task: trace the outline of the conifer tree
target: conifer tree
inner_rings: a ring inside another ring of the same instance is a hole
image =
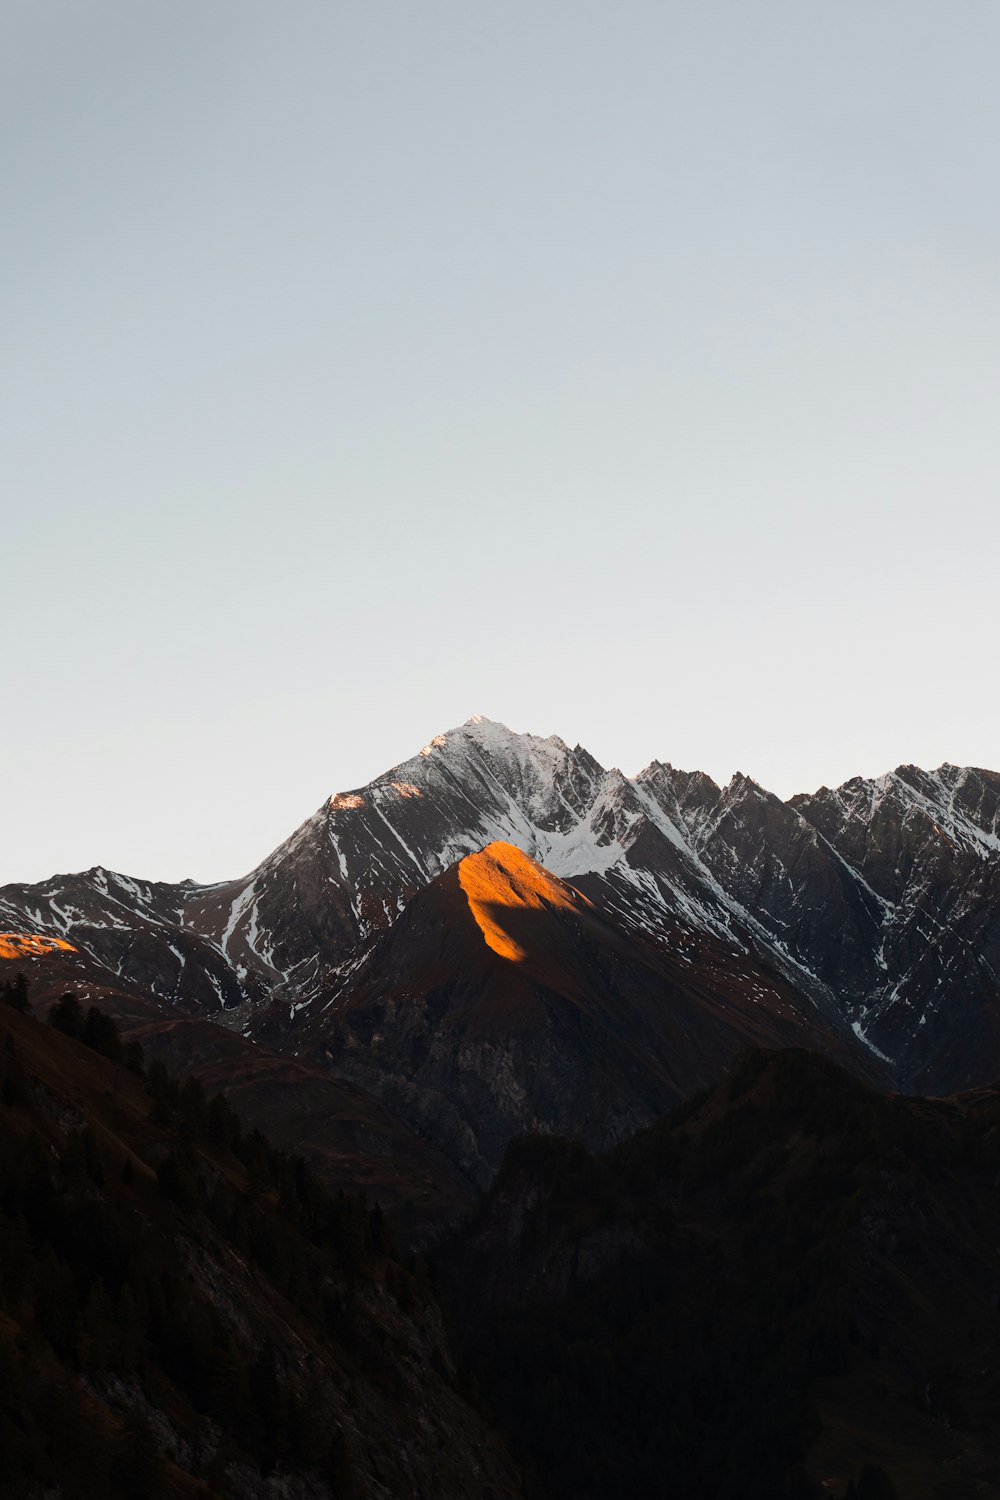
[[[48,1023],[56,1029],[73,1038],[78,1039],[82,1038],[84,1027],[84,1013],[79,1001],[72,992],[65,992],[48,1012]]]

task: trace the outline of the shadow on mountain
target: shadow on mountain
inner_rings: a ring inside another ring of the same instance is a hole
[[[110,1018],[69,998],[56,1009],[57,1030],[15,1010],[27,1001],[15,986],[0,1009],[0,1494],[13,1500],[343,1500],[378,1494],[516,1495],[521,1489],[501,1447],[458,1389],[437,1306],[420,1262],[401,1260],[383,1214],[360,1198],[327,1193],[305,1166],[245,1129],[221,1097],[209,1098],[196,1080],[173,1081],[159,1062],[145,1068],[135,1045],[125,1046]]]
[[[512,1137],[534,1131],[577,1136],[591,1149],[604,1149],[657,1118],[687,1096],[718,1081],[735,1055],[748,1047],[803,1045],[828,1053],[884,1087],[889,1081],[886,1068],[826,1022],[813,1005],[753,954],[734,955],[703,935],[674,955],[624,929],[575,890],[508,846],[495,844],[450,869],[414,897],[390,930],[376,941],[344,991],[317,1007],[284,1042],[307,1061],[373,1094],[417,1136],[447,1158],[473,1188],[487,1188]],[[516,893],[506,900],[489,899],[490,890],[508,881]],[[469,864],[479,867],[478,885],[466,874]]]
[[[677,1495],[689,1500],[756,1500],[856,1493],[895,1495],[910,1500],[968,1500],[1000,1493],[1000,1368],[996,1356],[1000,1291],[1000,1089],[952,1099],[922,1100],[879,1095],[823,1057],[801,1051],[757,1052],[740,1057],[725,1080],[602,1156],[579,1143],[536,1136],[511,1143],[496,1181],[464,1236],[439,1254],[456,1336],[529,1476],[529,1493],[553,1500],[618,1500]]]

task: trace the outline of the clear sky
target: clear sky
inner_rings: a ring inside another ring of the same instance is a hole
[[[360,784],[474,712],[577,742],[631,774],[654,757],[725,778],[739,768],[784,795],[910,762],[1000,764],[996,669],[1000,464],[1000,5],[972,0],[601,0],[0,0],[0,308],[5,718],[0,882],[102,864],[144,877],[220,879],[251,867],[333,791]]]

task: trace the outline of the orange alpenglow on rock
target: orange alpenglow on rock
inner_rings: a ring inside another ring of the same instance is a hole
[[[502,908],[513,908],[542,910],[555,907],[572,912],[590,909],[590,903],[514,846],[501,841],[494,841],[478,853],[467,856],[458,864],[458,877],[472,914],[490,948],[508,960],[521,963],[528,954],[504,929],[502,922]]]
[[[36,934],[16,933],[0,933],[0,959],[17,959],[42,956],[57,950],[76,952],[75,948],[65,940]]]

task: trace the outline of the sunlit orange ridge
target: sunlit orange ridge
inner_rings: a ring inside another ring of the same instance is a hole
[[[513,845],[497,840],[478,853],[467,856],[458,864],[458,877],[472,914],[490,948],[508,960],[521,963],[528,955],[501,925],[502,918],[497,908],[543,909],[554,906],[570,911],[582,910],[590,905],[585,898],[572,891]]]
[[[0,933],[0,959],[15,959],[28,957],[41,956],[56,950],[77,951],[71,944],[62,939],[49,937],[37,934],[15,933]]]

